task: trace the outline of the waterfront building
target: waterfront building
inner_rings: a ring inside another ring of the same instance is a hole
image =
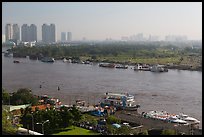
[[[42,27],[42,41],[46,43],[49,43],[56,42],[56,35],[55,24],[49,24],[51,25],[43,24]]]

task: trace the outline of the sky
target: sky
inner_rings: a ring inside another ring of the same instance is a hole
[[[72,36],[73,40],[82,40],[84,36],[88,40],[105,40],[106,38],[119,39],[123,36],[129,36],[141,33],[145,36],[152,35],[158,36],[161,40],[167,35],[186,35],[189,40],[202,40],[202,2],[2,2],[2,34],[5,34],[5,25],[8,23],[17,23],[20,27],[24,24],[34,24],[37,26],[38,36],[38,40],[42,40],[42,34],[41,30],[44,23],[48,24],[53,23],[56,25],[57,36],[57,40],[61,40],[61,32],[72,32]]]

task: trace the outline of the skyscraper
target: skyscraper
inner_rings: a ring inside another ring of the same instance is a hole
[[[29,40],[29,26],[27,24],[23,24],[21,28],[21,41],[26,42],[30,41]]]
[[[67,41],[70,42],[72,41],[72,33],[71,32],[67,32]]]
[[[48,24],[43,24],[42,27],[42,41],[46,43],[49,43],[56,42],[56,34],[55,25],[54,24],[46,25]]]
[[[32,24],[29,26],[27,24],[23,24],[21,28],[21,37],[23,42],[28,42],[37,41],[37,29],[36,25]]]
[[[7,41],[13,38],[13,28],[12,24],[6,24],[5,30],[6,40]]]
[[[29,35],[30,33],[29,40],[32,41],[37,41],[37,29],[36,25],[32,24],[31,23],[29,30]]]
[[[7,41],[12,41],[17,44],[20,39],[20,30],[18,24],[6,24],[5,31],[6,42]]]
[[[61,41],[63,42],[67,41],[67,37],[66,32],[61,32]]]
[[[13,24],[13,38],[11,38],[17,41],[21,40],[20,39],[20,29],[18,25],[19,24]]]

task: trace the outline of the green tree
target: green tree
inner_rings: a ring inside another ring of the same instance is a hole
[[[162,135],[176,135],[176,131],[171,129],[165,129],[167,130],[163,130],[161,134]]]
[[[16,134],[17,130],[17,127],[14,127],[12,124],[12,115],[7,111],[2,109],[2,131],[3,133],[12,134]]]
[[[120,124],[121,122],[121,120],[112,115],[110,115],[109,117],[108,115],[107,122],[108,124],[112,124],[115,123]]]
[[[1,103],[5,104],[9,104],[10,95],[6,90],[2,88],[2,100],[3,102]]]
[[[148,135],[148,131],[146,130],[144,130],[144,131],[138,134],[139,135]]]
[[[31,90],[26,88],[22,88],[20,89],[11,96],[11,100],[12,104],[17,105],[29,104],[36,105],[38,104],[38,99],[33,95]]]
[[[77,109],[75,105],[74,104],[70,111],[73,116],[73,120],[76,122],[77,122],[81,119],[82,115],[80,111]]]

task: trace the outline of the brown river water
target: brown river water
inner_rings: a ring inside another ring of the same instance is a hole
[[[127,69],[105,68],[99,67],[97,63],[93,65],[65,63],[62,61],[56,61],[53,63],[46,63],[36,60],[30,60],[27,58],[20,58],[4,57],[2,53],[2,87],[7,89],[9,92],[13,92],[20,88],[31,88],[34,94],[41,95],[46,94],[58,98],[62,101],[62,104],[70,104],[76,99],[82,99],[91,104],[97,103],[100,101],[100,97],[106,92],[127,92],[133,94],[137,103],[142,107],[138,110],[141,112],[145,111],[146,112],[153,110],[163,110],[172,113],[178,113],[182,112],[196,118],[201,121],[200,126],[202,128],[202,72],[198,71],[176,70],[170,70],[164,73],[155,73],[147,71],[134,71],[132,65]],[[19,60],[21,63],[13,63],[14,60]],[[60,88],[59,92],[57,89],[58,85]],[[43,88],[39,88],[41,84]]]

